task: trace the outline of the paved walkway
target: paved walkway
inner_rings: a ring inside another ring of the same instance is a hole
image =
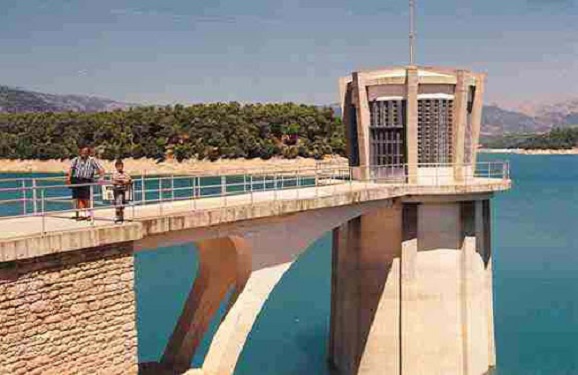
[[[400,191],[410,194],[422,193],[423,188],[425,193],[432,194],[439,190],[442,194],[444,186],[397,184],[385,184],[358,182],[341,182],[332,185],[313,187],[292,188],[283,190],[275,190],[261,191],[221,197],[207,197],[175,201],[167,201],[161,203],[127,207],[125,213],[126,222],[136,222],[157,217],[161,217],[183,213],[241,206],[251,206],[258,203],[315,199],[354,192],[378,189],[392,192],[391,197],[403,195]],[[100,208],[95,211],[95,220],[91,222],[87,221],[74,221],[74,212],[51,212],[42,217],[0,218],[0,241],[14,240],[16,238],[35,236],[45,233],[76,230],[84,228],[108,226],[114,226],[114,208]],[[466,185],[453,185],[452,188],[463,186],[465,190],[475,190],[476,186],[483,187],[483,191],[489,192],[504,189],[504,183],[510,181],[499,179],[480,178],[470,182]]]
[[[167,201],[161,203],[127,207],[125,211],[126,222],[143,220],[147,218],[171,215],[191,211],[198,211],[244,205],[250,205],[269,201],[309,199],[328,196],[353,190],[357,191],[366,189],[376,184],[350,183],[341,183],[336,185],[313,187],[295,188],[280,190],[257,191],[250,193],[217,197],[210,197],[173,201]],[[49,212],[43,217],[0,218],[0,240],[35,235],[45,232],[67,231],[98,226],[114,225],[114,208],[98,208],[94,212],[95,219],[93,222],[85,221],[75,221],[73,212]]]

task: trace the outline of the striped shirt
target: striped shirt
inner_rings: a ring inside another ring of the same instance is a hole
[[[80,157],[73,158],[71,169],[72,167],[72,177],[76,178],[87,179],[93,179],[95,174],[102,169],[101,165],[99,163],[95,158],[89,157],[85,160]]]

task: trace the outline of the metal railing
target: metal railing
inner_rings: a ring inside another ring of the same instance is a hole
[[[236,204],[235,196],[247,195],[242,204],[253,203],[258,199],[272,201],[294,199],[306,196],[316,198],[336,193],[340,185],[359,188],[375,188],[378,184],[436,186],[465,185],[482,182],[486,179],[509,179],[509,165],[507,161],[481,162],[474,165],[432,164],[420,164],[412,170],[407,164],[363,167],[351,167],[338,163],[321,163],[312,167],[290,168],[232,169],[200,175],[156,176],[141,175],[133,177],[132,192],[133,199],[125,205],[130,220],[135,218],[135,207],[156,204],[156,214],[163,215],[173,202],[189,201],[190,205],[184,208],[195,210],[204,209],[201,205],[202,200],[213,199],[210,209]],[[95,220],[114,220],[114,216],[109,213],[105,216],[95,215],[116,207],[114,203],[103,198],[102,186],[111,184],[110,179],[88,184],[66,185],[64,176],[49,177],[32,177],[0,179],[0,220],[37,216],[42,217],[42,233],[45,233],[45,217],[71,218],[78,210],[72,206],[71,188],[86,186],[91,190],[89,203],[90,221],[94,226]],[[303,193],[303,189],[309,189],[308,195]]]

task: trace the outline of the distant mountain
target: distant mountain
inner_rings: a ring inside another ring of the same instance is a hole
[[[107,111],[117,109],[126,109],[134,105],[96,97],[77,95],[59,95],[42,93],[0,85],[0,112],[7,112],[11,113],[22,112],[63,112],[67,111],[84,112],[94,112]]]
[[[529,133],[544,133],[555,127],[565,127],[574,125],[578,125],[578,100],[571,100],[569,101],[540,107],[536,107],[533,111],[526,110],[513,110],[505,109],[495,104],[485,105],[483,109],[482,120],[482,135],[495,135]],[[331,104],[327,106],[332,108],[337,116],[341,115],[340,104]]]
[[[552,103],[534,106],[531,113],[537,119],[543,123],[550,124],[555,127],[564,127],[570,125],[578,125],[578,99],[568,99],[568,100]]]
[[[491,135],[514,133],[539,133],[548,131],[550,126],[536,118],[517,111],[509,110],[504,109],[496,105],[487,105],[483,107],[482,118],[482,134]]]

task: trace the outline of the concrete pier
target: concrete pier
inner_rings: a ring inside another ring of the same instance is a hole
[[[391,208],[384,208],[351,220],[334,230],[330,363],[336,374],[486,374],[495,364],[492,312],[491,274],[489,238],[489,201],[483,196],[476,200],[441,202],[423,197],[421,202],[399,202]]]

